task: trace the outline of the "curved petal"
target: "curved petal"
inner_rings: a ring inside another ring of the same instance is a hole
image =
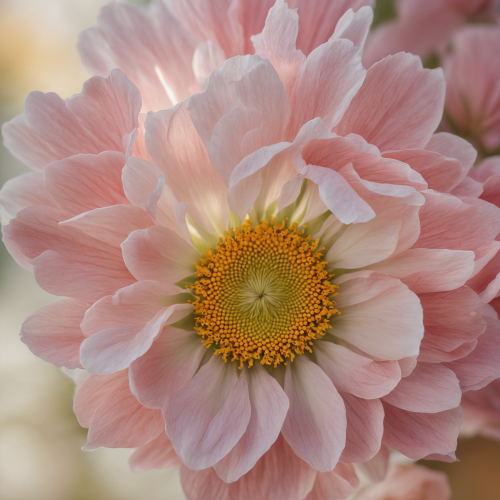
[[[220,479],[212,468],[201,471],[193,471],[184,466],[181,467],[181,483],[188,500],[250,500],[267,500],[271,498],[275,500],[303,500],[313,487],[316,475],[316,471],[299,458],[292,450],[281,434],[274,444],[249,472],[233,483],[226,483]]]
[[[486,202],[471,198],[460,199],[452,195],[430,191],[423,193],[426,200],[420,211],[421,231],[420,236],[415,245],[418,248],[426,248],[433,249],[444,248],[452,250],[474,250],[484,244],[494,240],[500,230],[500,209]]]
[[[319,46],[308,56],[299,73],[292,100],[292,116],[287,131],[287,137],[293,140],[300,129],[306,122],[319,116],[330,129],[339,123],[365,79],[366,71],[361,64],[361,52],[350,40],[342,39],[337,39]],[[334,78],[336,85],[330,85]]]
[[[141,106],[141,98],[138,90],[122,71],[115,69],[108,78],[94,77],[85,82],[81,93],[70,98],[65,101],[53,93],[32,92],[28,97],[25,104],[25,115],[18,116],[3,126],[2,131],[6,147],[11,151],[14,156],[35,170],[42,170],[48,163],[82,153],[95,155],[105,151],[126,151],[122,139],[138,127],[137,117]]]
[[[147,229],[135,231],[122,244],[123,258],[128,269],[139,280],[151,280],[169,283],[174,283],[195,272],[194,262],[199,260],[199,255],[192,246],[170,229],[162,226],[154,226]]]
[[[500,363],[497,362],[500,357],[500,322],[496,313],[490,306],[486,306],[483,316],[486,322],[486,328],[484,333],[478,337],[478,343],[475,349],[466,357],[444,364],[449,368],[454,371],[460,382],[460,386],[463,392],[481,389],[494,380],[500,377]]]
[[[2,187],[0,191],[0,206],[8,213],[8,218],[2,218],[1,223],[3,226],[8,224],[9,220],[17,215],[18,212],[27,207],[35,205],[57,207],[57,204],[45,187],[43,181],[43,174],[32,172],[14,178],[7,181]]]
[[[334,170],[312,165],[306,171],[305,176],[319,186],[319,196],[324,203],[340,221],[346,224],[367,222],[375,217],[375,213],[368,203],[360,197],[345,178],[339,173]]]
[[[384,407],[386,418],[384,422],[384,433],[383,442],[388,446],[402,453],[408,457],[417,460],[435,453],[445,455],[456,450],[458,434],[463,418],[463,412],[461,407],[438,413],[423,413],[409,412],[397,408],[384,402]]]
[[[220,478],[229,483],[236,481],[253,468],[257,462],[269,449],[279,436],[284,421],[289,407],[288,398],[276,379],[269,375],[263,366],[256,364],[240,376],[247,376],[251,409],[251,417],[245,433],[233,449],[219,462],[213,467]]]
[[[339,391],[365,399],[374,399],[382,397],[394,389],[401,379],[401,371],[397,361],[376,361],[356,353],[341,345],[323,341],[316,341],[314,350],[318,364],[329,377]]]
[[[121,204],[128,205],[128,201],[123,190],[121,175],[126,160],[123,153],[111,151],[107,151],[96,155],[87,155],[79,154],[60,161],[53,162],[46,166],[43,171],[45,186],[60,207],[73,216],[98,208]]]
[[[83,449],[89,451],[100,447],[117,448],[129,448],[141,446],[157,437],[164,429],[164,422],[160,410],[150,410],[140,404],[130,391],[126,370],[120,373],[119,383],[107,395],[97,408],[90,423],[87,443]]]
[[[370,143],[375,145],[382,151],[396,150],[425,147],[440,122],[443,110],[445,93],[445,81],[441,69],[431,70],[423,69],[420,58],[409,53],[401,53],[386,58],[375,64],[368,70],[365,81],[338,125],[334,130],[337,134],[344,136],[350,133],[358,134]]]
[[[116,205],[108,207],[97,208],[88,212],[78,215],[71,219],[61,222],[61,225],[76,227],[86,234],[90,236],[113,246],[119,247],[127,238],[131,233],[137,230],[149,228],[154,224],[150,216],[141,208],[131,205]]]
[[[412,412],[436,413],[455,408],[459,406],[461,400],[462,392],[460,388],[459,381],[453,371],[438,363],[427,363],[419,362],[410,375],[402,379],[396,388],[389,394],[382,398],[383,401],[401,409]]]
[[[84,333],[88,338],[82,343],[80,354],[82,363],[90,373],[107,374],[124,369],[148,350],[165,324],[174,323],[187,314],[192,308],[192,304],[187,304],[188,294],[180,293],[178,287],[169,287],[156,282],[141,281],[129,287],[120,290],[113,296],[105,297],[95,304],[87,312],[81,326]]]
[[[85,338],[80,328],[80,324],[87,310],[92,304],[72,299],[63,299],[51,303],[39,309],[25,320],[21,328],[21,339],[35,355],[57,366],[71,369],[82,368],[80,361],[80,345]]]
[[[331,333],[381,360],[396,360],[411,356],[418,355],[420,343],[424,333],[422,308],[417,296],[398,280],[384,274],[362,271],[343,276],[335,281],[340,286],[339,294],[336,298],[337,306],[342,314],[333,320]]]
[[[474,270],[474,253],[470,251],[420,248],[412,248],[386,260],[369,266],[371,270],[382,272],[399,279],[411,289],[414,293],[421,294],[432,292],[443,292],[453,290],[463,286],[471,276]]]
[[[101,376],[102,375],[91,375],[85,380],[76,393],[74,401],[73,410],[81,426],[87,428],[89,427],[93,416],[97,409],[105,399],[122,385],[127,377],[127,371],[122,371],[113,374]]]
[[[214,71],[210,77],[206,92],[194,96],[189,100],[188,109],[199,135],[207,147],[210,159],[220,178],[227,185],[231,172],[244,157],[263,147],[278,143],[283,140],[283,133],[290,116],[290,107],[284,87],[271,63],[257,56],[247,56],[228,59],[222,67]]]
[[[288,3],[292,8],[297,7],[300,20],[300,28],[297,45],[305,54],[309,54],[314,48],[326,42],[332,34],[335,27],[348,9],[352,9],[356,11],[364,6],[369,6],[373,8],[376,3],[372,0],[338,0],[334,2],[327,0],[290,0]]]
[[[181,330],[174,327],[164,329],[149,349],[144,355],[132,362],[129,372],[131,390],[141,403],[150,408],[162,408],[167,398],[187,383],[194,375],[198,369],[202,359],[207,351],[201,342],[201,338],[197,333]]]
[[[29,259],[34,266],[36,279],[41,287],[56,295],[64,295],[86,301],[96,301],[102,297],[134,282],[134,278],[125,267],[120,249],[90,237],[75,228],[58,224],[67,218],[67,213],[52,207],[33,206],[24,209],[6,226],[2,228],[6,244],[11,245]]]
[[[261,33],[252,37],[252,41],[255,48],[255,53],[260,56],[269,60],[276,70],[290,99],[292,97],[299,71],[306,59],[304,55],[301,51],[296,49],[296,41],[299,29],[299,17],[296,11],[290,9],[284,0],[277,0],[273,7],[269,10],[264,29]]]
[[[342,453],[340,460],[345,463],[360,462],[364,462],[373,458],[378,452],[380,448],[384,429],[384,412],[382,404],[379,399],[368,400],[360,399],[347,393],[342,393],[347,415],[347,429],[346,446]]]
[[[346,434],[346,410],[342,399],[331,381],[319,366],[310,361],[306,356],[297,356],[291,364],[287,366],[284,387],[290,402],[290,407],[282,429],[283,435],[296,454],[315,469],[321,472],[326,472],[334,469],[345,446]]]
[[[423,361],[435,363],[454,360],[461,357],[462,346],[474,348],[477,342],[477,338],[485,331],[486,323],[482,316],[484,304],[476,293],[464,286],[457,289],[446,292],[423,294],[419,296],[423,308],[425,333],[421,346],[419,357],[419,361]]]
[[[176,454],[172,444],[165,431],[162,431],[158,437],[136,449],[129,458],[129,465],[132,472],[145,472],[154,469],[166,469],[183,464]]]
[[[190,468],[194,470],[206,469],[219,461],[231,451],[241,438],[247,428],[251,414],[251,408],[246,377],[242,376],[238,378],[237,369],[234,364],[223,362],[220,358],[214,357],[204,365],[190,381],[166,400],[163,410],[167,432],[179,457]]]
[[[172,190],[176,198],[181,201],[187,203],[188,212],[196,223],[209,233],[215,235],[221,235],[228,228],[229,220],[229,212],[227,204],[227,190],[209,159],[207,151],[194,125],[185,103],[172,109],[149,114],[145,124],[146,130],[146,143],[149,153],[165,176],[165,182]]]

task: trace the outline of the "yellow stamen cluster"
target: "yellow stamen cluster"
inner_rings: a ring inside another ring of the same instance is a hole
[[[332,297],[337,295],[336,288],[330,281],[332,277],[325,269],[327,262],[322,261],[323,255],[317,249],[318,241],[311,242],[295,223],[286,228],[286,223],[276,223],[271,219],[253,227],[250,221],[226,233],[224,239],[220,239],[214,251],[208,248],[196,266],[198,279],[192,287],[197,331],[207,347],[214,346],[216,353],[221,353],[224,361],[240,360],[240,368],[245,363],[251,367],[256,359],[262,364],[275,366],[288,360],[293,361],[295,356],[311,350],[313,340],[330,328],[329,320],[333,314],[339,314]]]

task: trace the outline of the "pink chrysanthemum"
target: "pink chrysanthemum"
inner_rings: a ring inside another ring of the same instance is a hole
[[[65,101],[52,94],[31,93],[24,114],[5,126],[4,133],[8,147],[37,171],[7,182],[0,195],[5,217],[4,241],[16,260],[34,272],[37,282],[50,293],[68,297],[37,310],[23,325],[22,339],[35,354],[61,367],[86,369],[92,374],[78,390],[74,409],[82,425],[90,428],[86,450],[102,446],[136,448],[130,463],[136,471],[182,464],[181,481],[189,499],[327,499],[334,488],[343,499],[358,486],[352,463],[361,461],[372,474],[391,447],[414,459],[429,457],[453,460],[462,414],[460,403],[462,391],[479,388],[500,375],[497,360],[500,353],[498,317],[467,284],[484,268],[499,249],[500,209],[484,200],[450,194],[462,183],[477,154],[466,141],[446,133],[432,135],[441,120],[445,86],[441,70],[424,70],[418,58],[405,53],[387,58],[366,71],[361,64],[361,52],[371,18],[363,9],[343,15],[330,39],[306,55],[296,48],[299,16],[279,0],[269,12],[263,32],[252,39],[257,55],[235,56],[211,73],[204,92],[192,96],[170,109],[157,111],[140,120],[140,92],[120,70],[87,81],[81,94]],[[149,70],[157,56],[142,43],[121,66],[148,61]],[[169,84],[148,94],[147,73],[141,89],[149,103],[168,102]],[[99,36],[117,43],[116,32],[101,29]],[[143,15],[126,10],[141,31]],[[119,43],[148,38],[149,31],[142,31]]]

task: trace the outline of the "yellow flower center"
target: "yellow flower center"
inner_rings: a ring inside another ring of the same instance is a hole
[[[245,362],[251,367],[256,359],[263,365],[277,365],[294,359],[295,355],[310,351],[314,339],[330,328],[329,320],[333,314],[339,314],[332,297],[337,295],[336,288],[330,281],[333,275],[327,273],[321,252],[316,250],[319,240],[313,242],[300,231],[296,223],[286,228],[286,223],[275,223],[271,218],[268,222],[262,220],[254,229],[250,221],[226,233],[224,239],[220,239],[214,251],[209,248],[200,259],[201,264],[196,266],[198,279],[191,288],[195,296],[194,307],[196,322],[196,330],[207,347],[214,346],[216,353],[221,353],[224,361],[240,360],[240,368]]]

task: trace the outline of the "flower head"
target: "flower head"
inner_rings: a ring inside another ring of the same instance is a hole
[[[500,226],[500,209],[486,201],[450,194],[463,182],[476,157],[468,142],[446,133],[433,134],[440,120],[444,101],[444,80],[441,70],[424,70],[418,58],[405,53],[387,58],[366,71],[361,64],[361,50],[368,28],[365,17],[347,11],[330,39],[306,55],[296,48],[299,16],[280,0],[270,10],[262,33],[252,38],[257,54],[230,57],[211,73],[205,90],[170,108],[152,112],[140,123],[138,91],[120,70],[89,80],[81,94],[64,102],[49,95],[32,95],[26,116],[5,126],[9,147],[41,171],[8,183],[2,190],[1,202],[10,220],[3,230],[5,243],[19,262],[33,269],[38,283],[51,293],[71,297],[45,306],[25,321],[21,337],[35,354],[62,367],[84,367],[92,374],[77,392],[74,411],[89,431],[87,450],[102,446],[137,448],[131,463],[137,471],[183,463],[183,485],[190,499],[206,498],[206,490],[238,500],[248,498],[248,480],[260,471],[280,471],[267,479],[261,497],[304,499],[314,487],[318,497],[334,483],[344,497],[357,486],[351,463],[370,461],[389,445],[410,457],[453,459],[461,418],[461,391],[486,385],[498,372],[498,320],[466,284],[492,259]],[[104,110],[109,126],[96,135],[94,109]],[[295,475],[289,482],[279,463],[288,464]],[[53,124],[52,116],[64,117],[69,127]]]

